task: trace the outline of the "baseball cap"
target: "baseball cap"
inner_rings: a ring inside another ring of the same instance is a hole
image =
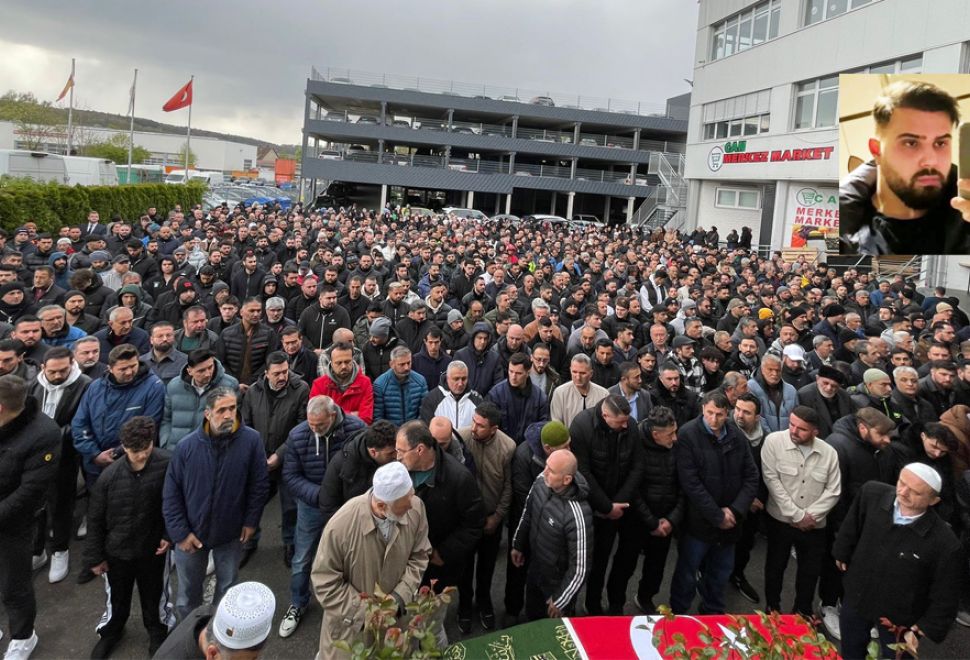
[[[227,648],[235,650],[249,649],[258,646],[264,642],[271,632],[276,603],[274,594],[267,586],[258,582],[252,581],[238,584],[228,589],[218,605],[212,623],[214,636],[219,643]]]
[[[805,360],[805,351],[800,345],[792,344],[785,347],[783,351],[784,357],[801,362]]]

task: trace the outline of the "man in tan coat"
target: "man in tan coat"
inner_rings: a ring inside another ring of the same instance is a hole
[[[391,462],[376,470],[370,491],[347,501],[326,525],[313,565],[311,579],[315,594],[325,612],[320,636],[319,659],[347,657],[332,644],[336,640],[352,641],[363,628],[366,612],[365,603],[358,597],[362,593],[374,593],[376,589],[393,596],[398,603],[399,613],[403,613],[406,604],[412,602],[419,587],[431,554],[426,513],[422,501],[415,496],[410,475],[400,462]]]

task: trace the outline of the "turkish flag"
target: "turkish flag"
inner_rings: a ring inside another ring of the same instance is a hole
[[[192,104],[192,80],[185,85],[162,106],[163,111],[170,112],[186,107]]]

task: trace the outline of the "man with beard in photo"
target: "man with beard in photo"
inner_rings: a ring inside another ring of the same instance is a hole
[[[868,140],[868,148],[874,159],[854,169],[840,183],[841,252],[871,255],[888,254],[965,254],[970,244],[970,226],[950,203],[957,195],[957,168],[952,163],[952,145],[956,126],[960,118],[957,100],[938,87],[925,82],[899,81],[887,86],[875,102],[872,113],[876,135]]]

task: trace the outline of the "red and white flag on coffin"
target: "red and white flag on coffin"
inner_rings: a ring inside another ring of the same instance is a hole
[[[162,107],[163,111],[170,112],[192,105],[192,87],[193,81],[190,81],[179,90]]]

